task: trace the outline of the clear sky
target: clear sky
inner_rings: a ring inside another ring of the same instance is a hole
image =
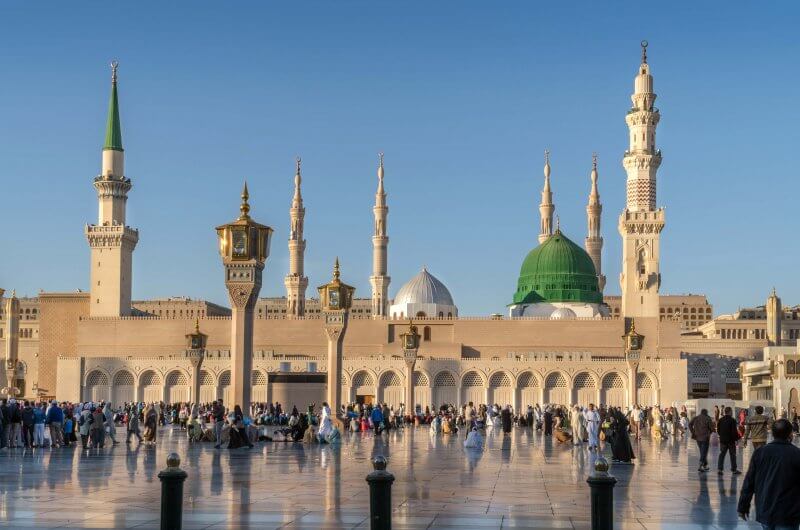
[[[460,2],[220,2],[51,3],[3,2],[0,6],[0,227],[0,286],[26,294],[89,288],[89,257],[82,225],[96,221],[96,196],[90,181],[99,171],[110,79],[109,59],[118,58],[126,171],[134,186],[128,198],[128,223],[141,231],[134,257],[134,299],[185,295],[227,304],[213,227],[236,217],[242,180],[249,182],[253,218],[276,229],[261,296],[283,296],[288,260],[286,244],[295,155],[303,158],[309,295],[329,278],[334,256],[340,256],[344,280],[356,286],[356,296],[368,296],[377,153],[385,151],[388,204],[390,296],[424,265],[447,285],[464,316],[504,312],[513,295],[522,258],[536,245],[544,148],[552,152],[552,186],[562,231],[582,245],[592,152],[598,151],[607,293],[619,294],[620,241],[616,226],[625,198],[625,174],[620,161],[628,141],[625,122],[643,38],[650,42],[649,57],[662,116],[657,142],[665,158],[658,175],[658,203],[666,207],[667,223],[662,235],[662,293],[706,293],[718,313],[763,302],[774,285],[787,303],[799,303],[797,228],[794,221],[800,187],[798,166],[799,4],[736,2],[678,3]]]

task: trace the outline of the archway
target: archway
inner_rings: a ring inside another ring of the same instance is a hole
[[[99,370],[93,370],[86,376],[85,395],[85,400],[88,401],[98,402],[103,401],[110,401],[110,389],[108,375]]]
[[[440,371],[435,377],[432,392],[434,396],[433,401],[433,407],[437,410],[443,405],[457,405],[458,398],[456,381],[454,375],[448,371]]]
[[[230,394],[231,378],[231,373],[228,369],[219,375],[219,380],[217,395],[222,398],[224,406],[228,408],[232,409],[236,404],[231,402]]]
[[[575,376],[574,383],[574,394],[575,398],[573,403],[586,407],[591,403],[598,405],[597,400],[597,387],[596,382],[593,376],[587,372],[580,372]]]
[[[489,397],[489,404],[497,404],[502,407],[515,404],[514,395],[514,389],[512,385],[511,377],[505,372],[496,372],[491,377],[489,383],[490,394]],[[515,410],[515,413],[520,412]]]
[[[215,382],[211,373],[205,370],[200,370],[200,394],[199,399],[200,403],[208,404],[217,399]]]
[[[642,407],[647,407],[656,405],[655,386],[653,380],[649,374],[640,372],[637,375],[636,389],[637,387],[637,404]]]
[[[404,390],[402,381],[399,375],[394,370],[389,370],[380,376],[378,392],[380,402],[385,403],[389,406],[398,409],[400,404],[404,402]]]
[[[624,380],[621,374],[616,372],[612,372],[605,375],[602,382],[602,394],[601,399],[602,403],[608,407],[626,407],[626,396]]]
[[[185,403],[189,401],[190,389],[187,376],[182,372],[176,370],[169,373],[166,378],[165,400],[167,404],[172,404]]]
[[[251,377],[251,401],[254,403],[267,403],[267,376],[259,370],[253,370]]]
[[[460,405],[463,405],[472,402],[475,407],[486,402],[486,387],[480,374],[475,371],[470,371],[465,373],[462,379],[462,388]]]
[[[547,376],[545,381],[544,400],[546,404],[569,405],[570,403],[570,391],[565,376],[559,372],[553,372]]]
[[[163,386],[161,378],[154,370],[148,370],[140,375],[139,384],[139,394],[144,402],[149,403],[160,402],[163,398]]]
[[[540,403],[541,397],[541,390],[539,382],[534,373],[529,371],[521,374],[518,379],[518,387],[520,391],[520,404],[521,410],[525,410],[529,406],[534,406]]]
[[[112,391],[112,400],[115,407],[119,407],[124,403],[135,402],[135,380],[133,374],[127,370],[120,370],[114,375]]]
[[[416,370],[413,375],[414,397],[415,404],[407,404],[407,411],[412,412],[411,406],[418,408],[424,413],[426,407],[432,407],[431,401],[432,395],[429,379],[425,373]]]
[[[373,403],[376,399],[376,394],[375,381],[373,377],[369,372],[363,370],[354,374],[352,385],[356,402],[366,404]]]

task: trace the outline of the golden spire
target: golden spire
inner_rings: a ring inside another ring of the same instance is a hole
[[[383,151],[378,153],[379,159],[378,175],[379,183],[379,193],[383,193],[384,167],[384,155]]]
[[[113,60],[110,64],[112,71],[112,84],[116,85],[117,83],[117,74],[118,66],[119,64],[117,60]]]
[[[647,64],[647,54],[646,50],[649,44],[647,40],[642,40],[640,44],[641,44],[642,52],[642,56],[641,63],[643,64]]]
[[[333,273],[333,279],[337,281],[340,277],[340,267],[338,257],[338,255],[335,260],[334,268]]]
[[[249,213],[250,207],[248,203],[249,195],[248,189],[246,181],[245,181],[243,189],[241,196],[242,202],[240,206],[240,215],[239,220],[245,220],[249,219]]]
[[[545,162],[544,169],[544,173],[545,179],[549,179],[550,175],[550,167],[549,154],[549,150],[545,149],[544,154]]]

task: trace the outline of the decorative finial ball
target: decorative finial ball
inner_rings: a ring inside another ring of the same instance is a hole
[[[608,472],[610,467],[609,463],[603,456],[599,456],[595,462],[594,467],[595,471],[604,473]]]
[[[387,459],[382,455],[378,455],[373,460],[373,466],[374,470],[381,471],[386,469],[387,465]]]
[[[179,454],[172,452],[167,457],[167,467],[171,469],[175,469],[179,468],[181,460]]]
[[[641,41],[641,45],[643,48],[647,48],[649,43],[648,42],[647,40],[643,40]]]

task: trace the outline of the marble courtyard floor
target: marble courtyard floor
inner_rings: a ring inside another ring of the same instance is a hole
[[[464,451],[461,436],[430,437],[426,428],[395,431],[376,439],[372,434],[346,434],[340,447],[263,442],[251,450],[215,450],[210,443],[189,445],[180,431],[169,427],[163,430],[156,448],[119,445],[86,452],[75,449],[21,451],[17,450],[0,452],[0,526],[8,528],[158,528],[160,493],[159,471],[165,467],[166,454],[175,450],[182,458],[181,467],[190,474],[185,485],[184,529],[259,528],[368,528],[369,496],[365,477],[371,469],[370,457],[385,455],[396,478],[392,492],[393,528],[589,528],[589,489],[585,481],[593,460],[586,449],[563,446],[551,439],[520,428],[509,436],[488,435],[484,452]],[[619,481],[614,493],[616,528],[731,528],[737,526],[735,507],[743,476],[697,474],[697,448],[686,440],[657,442],[646,440],[636,445],[636,466],[613,466],[611,472]],[[709,460],[716,459],[716,448],[712,448]]]

